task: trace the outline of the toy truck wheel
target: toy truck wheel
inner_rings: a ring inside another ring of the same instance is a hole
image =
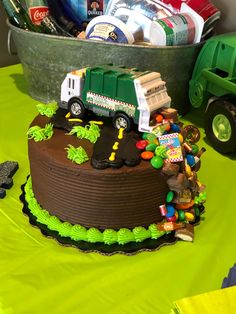
[[[123,128],[128,132],[131,130],[132,124],[131,120],[130,119],[126,114],[122,113],[119,113],[115,114],[115,115],[113,119],[113,126],[118,129]]]
[[[201,83],[197,82],[190,82],[189,97],[191,103],[193,107],[197,108],[201,106],[202,104],[206,103],[208,98],[208,94],[204,89]]]
[[[68,107],[72,116],[76,118],[83,118],[84,114],[85,114],[85,110],[84,106],[82,102],[79,98],[71,98],[68,103]]]
[[[215,149],[219,152],[224,154],[236,151],[236,106],[235,106],[227,100],[219,99],[210,104],[205,114],[205,130],[207,138],[213,147]]]

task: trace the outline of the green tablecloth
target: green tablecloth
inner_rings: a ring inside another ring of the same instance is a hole
[[[29,173],[29,166],[27,156],[27,128],[37,112],[35,105],[39,103],[28,96],[26,84],[20,64],[0,69],[0,162],[7,160],[15,160],[19,162],[19,169],[14,177],[14,186],[8,191],[5,199],[0,200],[0,312],[7,313],[107,313],[169,313],[174,301],[179,299],[221,288],[222,278],[227,275],[229,269],[236,261],[236,247],[235,185],[236,163],[233,159],[220,155],[205,143],[203,130],[200,146],[205,146],[208,150],[202,157],[202,167],[199,173],[199,180],[207,186],[207,197],[205,220],[195,228],[195,243],[179,242],[172,246],[166,246],[155,252],[145,252],[132,256],[116,255],[108,257],[93,253],[84,254],[74,248],[64,247],[53,240],[45,238],[39,230],[30,226],[27,217],[22,214],[22,205],[19,199],[21,187]],[[192,112],[186,116],[187,121],[202,122],[198,112]]]

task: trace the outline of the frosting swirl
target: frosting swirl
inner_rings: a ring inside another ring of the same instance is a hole
[[[155,239],[159,238],[167,232],[164,231],[159,231],[156,224],[151,224],[147,229],[141,226],[136,227],[131,230],[127,228],[122,228],[117,231],[113,229],[107,229],[102,232],[96,228],[86,228],[78,224],[73,225],[68,222],[63,222],[55,216],[50,215],[48,211],[41,208],[41,207],[35,198],[32,188],[31,178],[29,178],[25,186],[25,199],[28,203],[28,207],[32,215],[34,215],[37,221],[42,224],[46,225],[50,230],[58,232],[60,236],[64,237],[68,237],[75,241],[84,241],[92,243],[103,243],[109,245],[116,243],[122,245],[126,244],[130,242],[141,242],[148,238]]]

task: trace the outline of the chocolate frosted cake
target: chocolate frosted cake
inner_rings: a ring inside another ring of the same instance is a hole
[[[196,173],[200,167],[200,156],[205,149],[199,150],[197,144],[200,136],[199,129],[190,125],[183,128],[178,119],[177,111],[170,107],[171,100],[167,93],[165,83],[161,78],[160,73],[107,65],[83,68],[67,74],[61,86],[61,100],[58,107],[53,105],[38,105],[40,115],[33,122],[28,132],[29,139],[28,146],[30,169],[30,176],[23,191],[24,211],[30,216],[30,222],[38,226],[44,234],[54,237],[62,243],[76,246],[85,251],[98,251],[108,255],[117,252],[133,253],[142,250],[153,250],[165,244],[173,243],[178,239],[192,241],[194,236],[194,225],[199,221],[205,197],[202,193],[204,186],[198,181]]]
[[[75,246],[85,251],[96,251],[106,254],[112,254],[116,252],[123,252],[130,254],[144,250],[152,250],[166,244],[175,243],[178,239],[193,241],[194,233],[194,225],[199,222],[205,198],[203,191],[204,186],[199,183],[196,173],[200,166],[200,151],[195,143],[199,138],[199,131],[193,126],[184,127],[178,122],[173,123],[173,119],[162,121],[159,125],[165,125],[166,130],[163,135],[158,138],[152,134],[133,131],[123,134],[123,138],[119,140],[119,131],[112,127],[107,120],[94,121],[94,117],[89,117],[86,121],[74,123],[65,118],[67,112],[59,109],[51,119],[41,115],[36,117],[29,130],[28,150],[30,166],[30,176],[25,186],[22,198],[25,204],[24,210],[30,218],[31,223],[38,226],[44,234],[55,238],[61,243]],[[77,137],[71,130],[78,125],[83,129],[88,129],[93,122],[99,124],[99,135],[95,141],[82,136]],[[169,156],[164,141],[171,139],[173,147],[173,139],[176,135],[180,141],[180,155],[173,161],[173,151]],[[87,157],[79,164],[69,157],[68,148],[82,147]],[[42,133],[47,127],[51,128],[51,133],[47,140],[42,140]],[[115,143],[119,143],[119,148],[116,152],[115,158],[111,158]],[[39,130],[39,136],[32,135],[32,130]]]
[[[115,229],[124,228],[133,228],[137,226],[142,226],[147,227],[154,222],[158,222],[162,219],[160,211],[158,210],[159,206],[165,202],[165,197],[168,191],[168,186],[161,171],[155,169],[148,163],[143,161],[137,166],[133,167],[129,167],[125,165],[118,169],[109,167],[105,169],[94,169],[89,161],[79,165],[68,160],[65,148],[69,144],[83,147],[91,160],[93,149],[93,145],[87,140],[81,140],[73,136],[68,136],[64,130],[59,129],[55,129],[52,137],[49,141],[34,142],[34,140],[29,140],[28,149],[30,165],[30,170],[34,193],[37,200],[43,208],[47,209],[50,214],[55,216],[62,220],[74,224],[80,224],[87,228],[94,227],[103,230],[110,228]],[[32,124],[37,125],[44,126],[46,120],[39,116]]]

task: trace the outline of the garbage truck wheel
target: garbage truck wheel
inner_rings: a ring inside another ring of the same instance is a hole
[[[126,114],[122,113],[116,113],[113,119],[113,126],[118,129],[123,128],[124,128],[126,132],[128,132],[130,131],[132,127],[132,123],[130,119]]]
[[[236,151],[236,106],[228,100],[220,99],[212,102],[207,109],[205,115],[205,128],[206,136],[210,143],[213,147],[215,149],[219,152],[224,154],[229,153]]]
[[[82,99],[77,98],[73,98],[69,100],[68,105],[71,115],[76,118],[83,118],[83,117],[85,113],[85,109],[83,104],[81,100]]]

